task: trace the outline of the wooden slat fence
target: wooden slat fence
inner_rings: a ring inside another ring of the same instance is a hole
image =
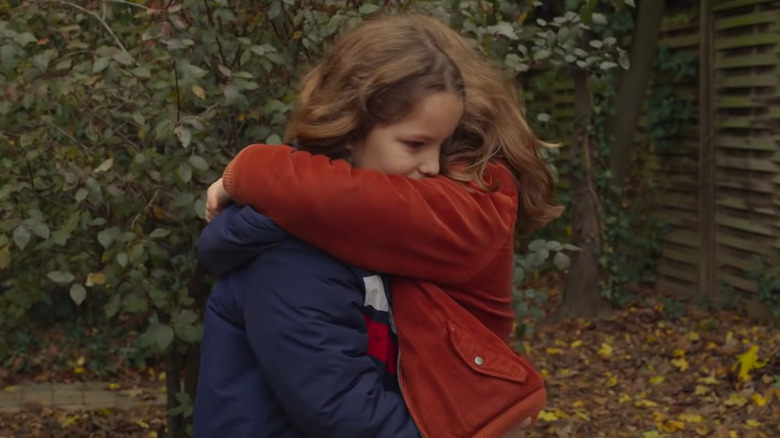
[[[778,193],[780,181],[780,150],[778,146],[780,138],[780,56],[780,3],[776,1],[757,0],[715,1],[710,12],[713,25],[713,107],[714,112],[713,137],[716,200],[715,213],[715,267],[720,284],[742,291],[756,292],[756,284],[745,276],[748,272],[761,270],[763,266],[754,260],[757,255],[770,255],[780,247],[780,197]]]
[[[696,106],[694,106],[691,122],[688,128],[678,134],[672,145],[661,147],[651,144],[653,155],[648,164],[650,176],[657,184],[653,199],[656,205],[656,216],[668,224],[672,230],[665,236],[664,247],[658,269],[658,288],[676,291],[689,291],[697,289],[698,280],[700,245],[699,222],[698,159],[700,152]],[[699,46],[699,17],[695,10],[671,10],[662,23],[659,45],[666,46],[674,53],[684,51],[698,56]],[[678,79],[672,83],[677,98],[694,100],[697,104],[698,90],[698,80],[684,82]],[[654,83],[650,86],[666,85]]]
[[[665,238],[663,251],[658,270],[658,288],[683,293],[698,292],[707,294],[731,288],[751,300],[758,288],[748,274],[762,269],[755,256],[775,257],[780,251],[780,0],[719,0],[686,2],[687,6],[667,0],[670,7],[662,25],[660,43],[675,52],[686,51],[695,56],[699,66],[698,78],[673,83],[677,96],[694,103],[694,115],[687,128],[678,134],[672,147],[652,147],[647,170],[657,185],[652,197],[656,206],[655,215],[669,224],[671,231]],[[559,126],[559,132],[570,132],[573,119],[571,81],[560,81],[548,90],[545,102],[537,101]],[[636,139],[647,143],[645,119]],[[569,138],[564,134],[561,140],[568,144]]]

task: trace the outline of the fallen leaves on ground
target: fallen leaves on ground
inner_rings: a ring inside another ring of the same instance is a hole
[[[94,411],[71,411],[43,408],[36,405],[27,405],[20,413],[0,413],[0,437],[7,438],[164,438],[164,407],[142,407],[123,410],[109,409]]]
[[[595,321],[571,320],[541,326],[524,344],[527,353],[546,379],[548,390],[548,407],[540,416],[536,428],[528,437],[681,438],[705,437],[724,438],[780,438],[780,329],[757,325],[735,312],[708,312],[692,307],[686,310],[686,316],[674,320],[667,318],[661,304],[617,310],[610,318]]]
[[[734,311],[708,312],[693,306],[686,308],[683,318],[669,319],[662,306],[648,299],[646,304],[631,306],[615,312],[611,317],[595,321],[571,320],[541,325],[523,342],[526,352],[546,378],[548,390],[548,406],[527,438],[775,438],[780,437],[780,330],[776,327],[755,324]],[[0,414],[0,438],[162,438],[164,415],[163,407],[75,412],[28,407],[22,413]],[[142,379],[160,385],[164,377],[148,367],[144,372],[120,370],[116,373],[123,378],[110,389],[118,390]],[[63,373],[5,375],[5,380],[53,381],[86,377]],[[42,363],[52,359],[49,349],[40,353]],[[77,356],[73,363],[78,367],[82,363]]]

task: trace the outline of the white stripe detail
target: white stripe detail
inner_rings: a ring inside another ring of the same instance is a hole
[[[363,277],[365,288],[364,306],[371,307],[379,311],[389,312],[389,304],[381,276],[377,275],[367,277]]]

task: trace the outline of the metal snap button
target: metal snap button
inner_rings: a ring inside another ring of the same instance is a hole
[[[479,366],[483,365],[484,361],[484,359],[480,356],[476,356],[474,360],[475,364]]]

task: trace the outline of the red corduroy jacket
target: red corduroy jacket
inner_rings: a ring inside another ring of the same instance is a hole
[[[547,398],[543,380],[526,359],[513,351],[507,343],[513,323],[512,309],[513,247],[518,192],[510,172],[500,164],[490,164],[486,173],[487,182],[498,183],[498,190],[489,193],[472,184],[461,184],[441,176],[416,180],[366,169],[353,169],[347,162],[295,151],[287,146],[251,145],[240,152],[227,167],[222,178],[226,189],[238,203],[253,206],[292,234],[349,263],[392,275],[393,309],[400,345],[399,373],[404,399],[424,438],[498,438],[523,419],[536,416],[544,407]]]

